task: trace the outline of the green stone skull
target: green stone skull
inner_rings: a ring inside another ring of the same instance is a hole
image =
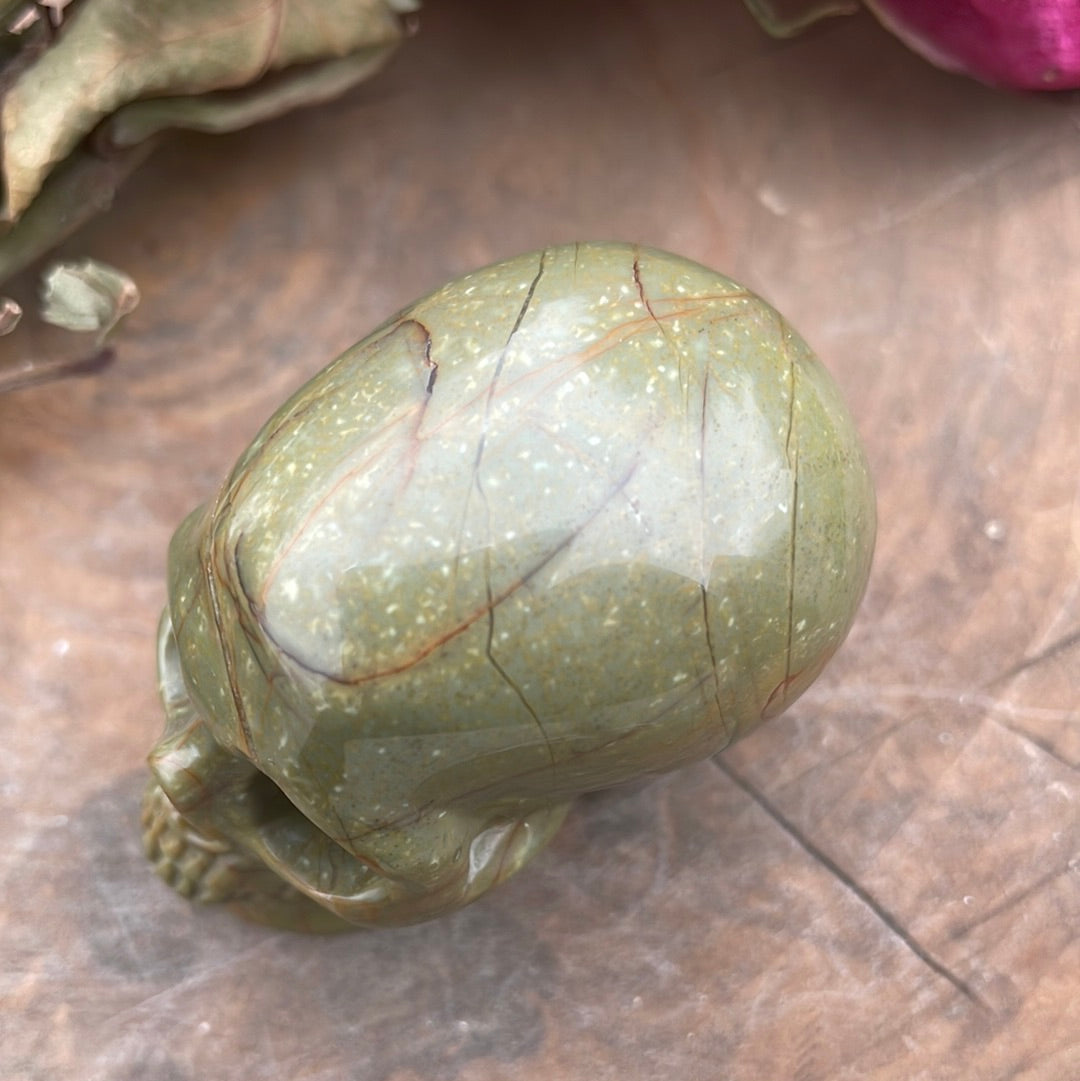
[[[649,248],[614,243],[566,245],[519,257],[461,277],[395,316],[307,383],[268,421],[212,502],[186,519],[172,541],[158,662],[168,727],[150,757],[154,779],[144,804],[145,843],[160,872],[182,891],[275,924],[314,930],[414,923],[465,905],[520,868],[553,836],[575,795],[659,774],[714,753],[793,702],[811,683],[846,635],[867,581],[875,529],[873,487],[852,421],[825,369],[775,310],[743,287],[695,263]]]

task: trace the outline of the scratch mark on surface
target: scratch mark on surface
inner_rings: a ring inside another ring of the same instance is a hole
[[[957,927],[950,932],[949,939],[956,940],[964,938],[974,930],[1023,903],[1039,893],[1048,885],[1074,869],[1069,863],[1046,872],[1023,889],[1005,898],[981,914],[977,918]]]
[[[865,240],[869,237],[888,232],[926,214],[936,211],[971,189],[1016,166],[1025,165],[1038,158],[1040,151],[1027,142],[1019,151],[1011,150],[985,162],[977,168],[963,170],[941,183],[925,196],[905,206],[880,208],[876,215],[862,219],[855,228],[849,228],[819,239],[809,239],[809,246],[814,249],[823,250]]]
[[[902,922],[855,879],[804,834],[788,819],[759,791],[719,756],[713,756],[709,761],[772,819],[791,839],[873,913],[875,917],[925,965],[936,974],[945,980],[966,999],[986,1011],[989,1007],[968,983],[931,954],[904,926]]]
[[[1001,713],[1013,718],[1049,721],[1071,721],[1080,716],[1077,709],[1062,709],[1009,703],[991,695],[970,692],[962,688],[928,686],[902,683],[852,683],[830,689],[822,704],[839,700],[872,701],[876,702],[910,698],[918,701],[951,703],[964,708],[981,709],[994,713]],[[805,701],[814,701],[817,696],[812,689]]]
[[[1055,658],[1080,643],[1080,627],[1058,639],[1037,653],[1020,661],[997,676],[986,685],[992,687],[1000,684],[1025,671]]]
[[[1073,770],[1080,770],[1080,764],[1067,758],[1049,741],[1036,735],[1031,732],[992,715],[988,714],[987,718],[991,723],[1008,732],[1023,741],[1029,743],[1057,762]]]
[[[266,938],[252,946],[233,953],[223,951],[224,959],[217,963],[209,963],[189,975],[177,980],[161,990],[147,995],[122,1009],[113,1012],[102,1018],[102,1023],[113,1025],[130,1018],[157,1015],[149,1008],[168,1004],[178,998],[181,1002],[192,989],[214,986],[214,982],[219,980],[219,973],[240,970],[249,959],[272,953],[274,946],[274,939]]]

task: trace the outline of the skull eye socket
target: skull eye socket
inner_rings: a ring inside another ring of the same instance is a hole
[[[262,772],[254,772],[246,792],[251,825],[258,832],[289,819],[298,819],[311,828],[311,823],[301,813],[272,779]]]
[[[380,871],[372,862],[346,846],[307,817],[269,776],[257,771],[247,780],[242,799],[243,819],[236,839],[281,879],[309,898],[320,900],[350,898],[370,904],[383,899],[386,887]]]
[[[262,772],[254,772],[243,791],[241,837],[246,837],[247,847],[280,875],[305,892],[335,893],[340,885],[334,880],[344,866],[355,861],[355,856],[306,816],[271,778]]]

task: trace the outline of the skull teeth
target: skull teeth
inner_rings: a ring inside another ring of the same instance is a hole
[[[273,926],[329,933],[355,929],[354,925],[346,922],[322,907],[284,881],[251,856],[232,846],[228,839],[206,836],[178,811],[155,778],[148,786],[143,797],[141,816],[143,849],[159,877],[184,897],[200,903],[227,903],[231,909],[253,920]]]
[[[143,799],[141,818],[144,852],[161,878],[183,896],[204,903],[224,902],[235,899],[241,891],[240,879],[250,859],[237,853],[226,841],[207,837],[195,829],[176,809],[156,781],[149,785]]]

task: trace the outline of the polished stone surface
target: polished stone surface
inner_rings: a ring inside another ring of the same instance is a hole
[[[874,492],[853,422],[826,370],[774,309],[733,281],[675,255],[627,244],[574,244],[531,253],[467,274],[406,309],[318,374],[271,417],[214,500],[184,523],[171,544],[170,618],[163,626],[161,673],[170,726],[151,762],[165,792],[194,828],[231,839],[309,897],[362,926],[415,922],[468,903],[523,865],[550,839],[573,796],[654,776],[713,754],[790,704],[811,684],[846,635],[867,582],[875,528]],[[256,871],[219,894],[256,913],[263,876]],[[266,919],[308,925],[305,905],[294,917],[274,888]],[[156,835],[151,853],[160,867],[164,844]]]

